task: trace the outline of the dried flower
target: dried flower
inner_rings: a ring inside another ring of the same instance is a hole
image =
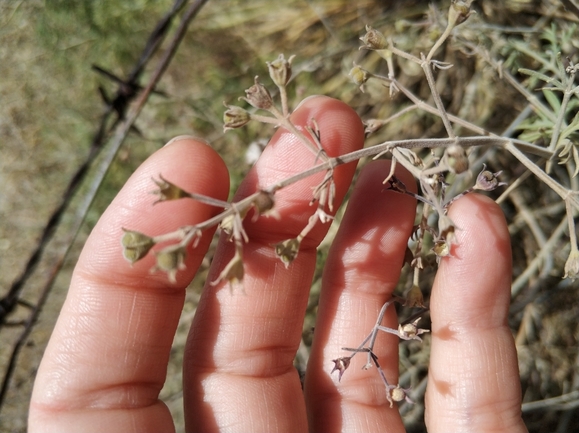
[[[248,207],[241,210],[233,213],[223,218],[220,224],[220,228],[231,237],[240,239],[242,238],[246,241],[248,241],[247,235],[243,227],[243,223],[242,222],[250,208]]]
[[[441,215],[438,222],[439,234],[439,239],[445,240],[450,244],[454,243],[455,237],[455,226],[452,220],[446,215]]]
[[[247,124],[251,119],[250,113],[244,109],[238,106],[226,105],[227,109],[224,113],[223,117],[224,125],[224,132],[230,129],[239,128]]]
[[[422,292],[419,286],[415,284],[411,288],[408,292],[406,296],[406,301],[404,305],[410,308],[417,307],[424,308],[424,300]]]
[[[296,258],[299,251],[300,245],[300,241],[296,238],[292,238],[281,242],[274,245],[276,255],[280,258],[287,268],[292,261]]]
[[[295,55],[290,56],[290,58],[286,60],[283,54],[280,54],[278,58],[272,62],[266,62],[269,72],[270,76],[272,80],[277,86],[282,87],[286,85],[289,81],[292,75],[292,70],[291,65]]]
[[[395,386],[388,386],[388,394],[387,396],[390,403],[390,407],[393,408],[393,402],[399,402],[404,400],[411,404],[415,403],[408,397],[408,393],[410,388],[407,389],[401,388],[399,384]]]
[[[385,37],[382,33],[368,25],[366,25],[366,33],[361,39],[364,44],[363,48],[375,50],[379,50],[384,49],[388,47],[388,43]]]
[[[253,202],[253,205],[256,211],[256,212],[253,218],[254,222],[260,216],[262,215],[267,217],[271,216],[277,219],[280,219],[279,213],[274,209],[275,201],[274,197],[274,193],[262,190],[261,190]]]
[[[473,0],[465,1],[457,0],[453,0],[449,9],[449,16],[448,14],[449,25],[455,26],[460,24],[467,20],[474,11],[470,11],[470,6]]]
[[[151,273],[160,270],[166,272],[170,281],[174,283],[176,280],[176,274],[178,270],[182,270],[186,268],[184,263],[186,255],[185,247],[178,244],[166,248],[160,251],[155,253],[156,257],[156,265],[151,269]]]
[[[379,119],[370,119],[365,121],[364,120],[365,130],[366,131],[364,131],[367,136],[375,132],[381,128],[384,124],[384,121]]]
[[[467,158],[466,152],[463,147],[454,144],[445,149],[444,159],[449,170],[454,173],[458,174],[462,173],[468,169],[469,165],[468,156]]]
[[[433,253],[434,252],[438,258],[442,258],[446,257],[450,255],[450,246],[448,242],[444,240],[438,240],[440,241],[436,241],[432,249]]]
[[[579,277],[579,250],[573,248],[569,255],[565,265],[565,273],[564,278],[568,278],[573,281]]]
[[[387,182],[389,185],[389,189],[391,189],[399,193],[406,194],[408,191],[405,185],[400,179],[393,175],[389,178]]]
[[[334,371],[338,371],[338,380],[341,381],[341,378],[343,374],[349,366],[350,365],[351,357],[342,357],[332,360],[333,363],[334,361],[334,367],[331,372],[330,374],[334,372]]]
[[[498,177],[503,171],[493,173],[487,170],[485,164],[483,164],[483,168],[477,177],[476,183],[473,188],[474,190],[491,191],[495,189],[500,186],[506,185],[506,182],[499,182]]]
[[[365,88],[363,86],[369,78],[368,72],[359,66],[354,64],[354,67],[349,71],[349,76],[352,80],[359,88],[363,93]]]
[[[176,200],[182,198],[188,197],[191,195],[174,184],[170,182],[165,179],[160,175],[160,179],[159,181],[152,179],[159,188],[158,190],[152,192],[152,194],[156,195],[159,197],[155,204],[159,202],[165,201]]]
[[[414,322],[409,323],[402,325],[401,323],[398,328],[399,338],[406,340],[416,340],[423,341],[418,335],[429,332],[429,330],[423,329],[419,329],[416,324],[421,320],[418,317]]]
[[[213,287],[222,281],[226,280],[232,285],[241,283],[243,279],[244,275],[244,271],[241,248],[236,248],[236,252],[234,256],[228,263],[219,275],[217,279],[210,283]]]
[[[259,82],[257,75],[254,80],[255,84],[245,91],[246,97],[240,98],[247,102],[254,107],[260,109],[269,110],[273,105],[273,101],[271,96],[269,92],[265,86]]]
[[[140,232],[128,230],[123,228],[124,233],[121,239],[121,243],[123,247],[123,257],[132,264],[146,256],[149,251],[155,244],[154,239]]]

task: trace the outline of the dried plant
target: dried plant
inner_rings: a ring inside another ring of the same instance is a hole
[[[575,218],[579,209],[579,196],[576,177],[579,169],[578,128],[579,85],[575,84],[579,66],[566,56],[563,47],[572,44],[575,27],[561,33],[555,28],[547,29],[543,36],[551,45],[551,50],[544,52],[525,52],[514,42],[493,45],[492,35],[483,35],[475,29],[482,24],[471,11],[471,1],[453,1],[444,21],[436,10],[431,9],[429,26],[439,34],[426,53],[412,52],[399,48],[396,35],[388,36],[367,25],[360,49],[372,51],[386,62],[387,75],[379,75],[355,63],[348,75],[361,92],[367,91],[368,83],[377,82],[389,88],[390,97],[404,97],[409,102],[401,111],[383,119],[365,120],[367,137],[375,136],[381,128],[411,112],[420,112],[437,119],[443,125],[445,137],[385,141],[333,158],[326,153],[314,118],[304,131],[291,122],[287,88],[292,76],[293,55],[287,59],[282,55],[267,64],[270,78],[276,88],[271,90],[257,77],[241,99],[254,108],[226,105],[224,116],[224,130],[239,128],[256,121],[282,128],[296,135],[301,145],[310,150],[315,162],[311,168],[274,184],[261,186],[261,190],[237,202],[224,202],[188,192],[164,179],[162,172],[156,181],[158,201],[192,199],[222,209],[217,216],[195,225],[183,227],[155,238],[127,228],[122,239],[124,255],[132,263],[153,252],[157,262],[152,271],[165,271],[171,281],[182,268],[187,247],[196,244],[206,229],[219,225],[235,246],[235,254],[212,285],[225,280],[234,286],[243,280],[243,249],[248,237],[244,229],[244,219],[251,215],[276,217],[276,192],[315,173],[324,173],[323,179],[312,192],[311,203],[316,207],[308,222],[297,237],[280,241],[272,248],[287,268],[299,253],[301,240],[318,224],[330,221],[334,212],[335,189],[333,172],[336,167],[363,158],[392,157],[392,170],[384,179],[385,188],[417,198],[419,219],[410,242],[412,249],[409,277],[410,285],[405,297],[396,297],[386,302],[368,336],[355,348],[343,348],[350,355],[336,354],[332,371],[342,378],[354,356],[366,352],[367,362],[364,368],[375,366],[384,383],[389,402],[411,401],[411,390],[387,381],[373,348],[379,332],[393,333],[403,340],[421,340],[420,335],[429,331],[417,327],[421,316],[426,310],[422,288],[429,284],[430,277],[424,277],[426,265],[451,254],[456,226],[446,213],[450,204],[459,197],[476,190],[488,192],[507,185],[498,177],[509,167],[493,167],[499,171],[489,170],[484,164],[475,179],[470,175],[471,167],[481,165],[479,149],[491,149],[511,155],[557,195],[564,205],[565,213],[561,218],[561,227],[549,241],[549,248],[562,241],[566,227],[570,236],[563,243],[568,251],[568,258],[559,276],[574,281],[579,274],[579,252],[575,230]],[[529,107],[504,134],[494,133],[468,120],[468,116],[449,112],[442,97],[437,76],[454,68],[452,63],[436,58],[450,38],[453,50],[474,58],[480,66],[494,71],[497,79],[508,83],[528,102]],[[399,77],[399,70],[419,67],[431,97],[427,100],[412,91]],[[393,329],[381,325],[387,308],[394,308],[394,302],[420,310]],[[414,175],[420,187],[420,194],[411,193],[394,174],[394,166],[400,164]],[[532,57],[537,69],[517,68],[512,54],[514,50]],[[513,298],[517,295],[530,276],[522,274],[513,284]],[[515,180],[498,201],[505,200],[517,187]],[[172,245],[155,251],[155,244],[174,240]],[[540,254],[548,254],[547,245],[543,245]],[[543,97],[535,96],[538,89]]]

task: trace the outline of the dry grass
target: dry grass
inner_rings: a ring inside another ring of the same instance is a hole
[[[396,38],[397,47],[414,53],[427,52],[444,28],[446,16],[422,1],[393,1],[387,6],[376,0],[287,1],[281,4],[268,0],[209,2],[194,22],[159,86],[168,97],[152,96],[136,124],[142,135],[130,134],[91,209],[45,307],[22,352],[0,418],[1,431],[25,432],[27,407],[34,374],[65,295],[71,269],[85,237],[118,188],[141,161],[170,138],[183,133],[207,137],[231,167],[234,189],[248,167],[242,159],[249,142],[267,137],[272,131],[258,124],[222,135],[222,101],[233,102],[252,84],[253,75],[267,76],[265,63],[281,53],[297,55],[291,105],[310,94],[321,93],[340,98],[356,109],[363,119],[389,117],[409,104],[400,94],[391,100],[384,85],[369,82],[363,94],[346,77],[354,61],[375,73],[387,75],[386,64],[371,52],[357,50],[366,23]],[[0,4],[0,176],[0,288],[2,297],[22,270],[66,184],[87,151],[103,108],[96,89],[99,84],[112,93],[114,85],[90,70],[95,63],[121,76],[127,75],[159,18],[171,7],[171,0],[132,2],[96,2],[67,6],[69,2],[7,1]],[[515,288],[509,322],[516,338],[525,404],[571,393],[571,401],[524,406],[524,416],[530,431],[577,431],[579,375],[578,338],[579,297],[577,283],[561,279],[569,248],[564,202],[546,186],[508,153],[497,149],[479,149],[470,154],[476,172],[483,161],[495,170],[505,169],[502,179],[513,185],[520,177],[524,180],[500,201],[509,221],[513,247]],[[578,62],[577,18],[553,0],[513,0],[475,4],[478,12],[460,32],[462,38],[489,49],[495,58],[536,96],[545,97],[534,90],[542,84],[516,71],[520,66],[550,74],[555,42],[563,53]],[[495,133],[502,133],[528,105],[527,100],[492,67],[455,38],[436,56],[455,65],[437,76],[440,94],[448,111]],[[401,344],[401,378],[416,389],[418,405],[402,407],[409,431],[424,431],[422,398],[429,353],[428,338],[424,344]],[[202,270],[189,292],[176,339],[163,396],[182,427],[180,357],[206,269]],[[368,139],[368,145],[395,138],[445,136],[441,121],[416,109],[384,127]],[[58,253],[66,247],[67,228],[73,221],[72,211],[66,216],[39,267],[22,292],[22,299],[35,305]],[[431,96],[421,71],[403,61],[396,64],[399,81],[427,102]],[[0,366],[6,365],[12,347],[23,328],[3,325],[0,330]],[[320,263],[304,328],[304,340],[307,348],[319,287],[319,279],[328,242],[320,248]],[[548,131],[531,115],[522,125],[525,133],[539,133],[534,141],[548,146]],[[565,186],[577,190],[577,180],[570,178],[567,165],[554,165],[552,177],[569,181]],[[11,322],[26,320],[31,310],[21,305],[7,318]],[[411,274],[402,275],[400,291],[407,287]],[[428,278],[423,278],[423,290],[428,297]],[[440,10],[446,10],[447,2],[436,2]],[[457,181],[457,191],[468,186]]]

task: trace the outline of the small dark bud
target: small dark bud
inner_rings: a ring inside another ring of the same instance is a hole
[[[338,378],[340,382],[343,374],[347,369],[350,365],[351,357],[342,357],[335,359],[331,361],[334,362],[334,367],[331,372],[330,374],[334,372],[334,371],[338,371]]]
[[[399,179],[395,176],[393,176],[388,180],[389,188],[390,189],[403,194],[407,193],[407,189],[404,183]]]

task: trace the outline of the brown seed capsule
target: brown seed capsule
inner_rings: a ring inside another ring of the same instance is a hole
[[[388,47],[388,43],[385,37],[382,33],[368,25],[366,25],[366,33],[361,39],[364,44],[364,48],[376,50],[384,49]]]
[[[244,109],[240,107],[236,106],[226,105],[227,109],[224,113],[223,117],[224,125],[224,132],[230,129],[239,128],[247,124],[251,119],[250,113]]]
[[[241,98],[246,101],[251,105],[256,108],[267,110],[273,106],[273,101],[271,96],[269,92],[265,86],[259,82],[257,75],[254,80],[255,84],[245,91],[247,97]]]
[[[419,286],[413,285],[406,295],[406,301],[405,306],[409,308],[420,307],[424,307],[424,300],[422,292]]]
[[[501,171],[494,173],[486,170],[486,165],[483,164],[483,169],[477,177],[476,183],[472,189],[486,191],[491,191],[495,189],[500,186],[506,185],[506,182],[499,182],[498,177],[502,172]]]
[[[343,374],[347,369],[350,365],[351,357],[342,357],[332,360],[333,363],[334,361],[334,367],[330,373],[330,374],[334,372],[334,371],[338,371],[338,380],[341,381],[341,378]]]
[[[253,202],[254,205],[257,211],[260,215],[266,213],[272,209],[275,205],[274,194],[270,192],[267,192],[262,190]]]

